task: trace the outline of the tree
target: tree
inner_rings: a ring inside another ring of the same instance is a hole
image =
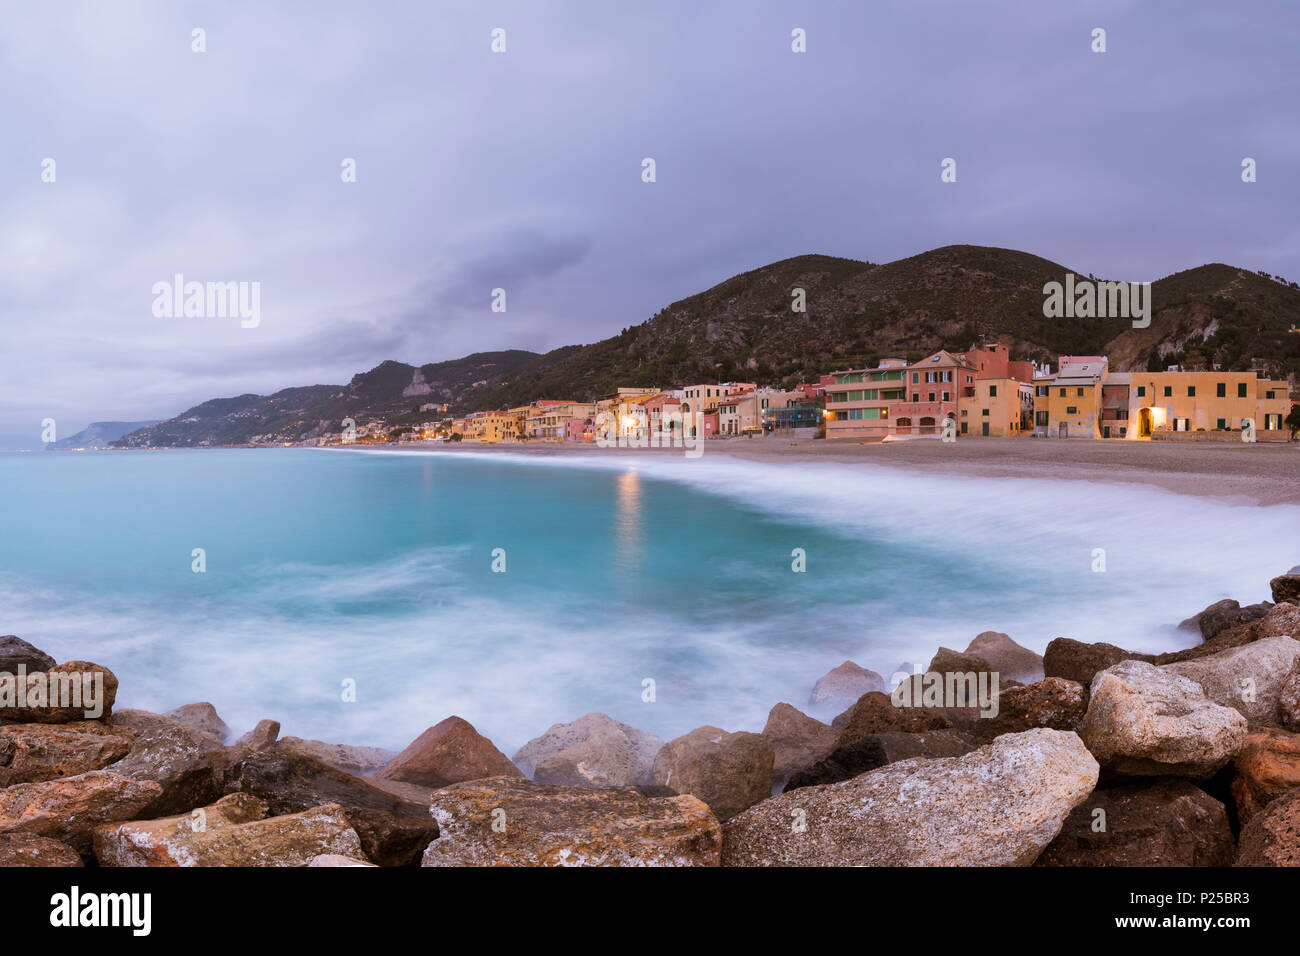
[[[1300,430],[1300,404],[1293,404],[1285,422],[1290,430],[1290,437],[1294,440]]]

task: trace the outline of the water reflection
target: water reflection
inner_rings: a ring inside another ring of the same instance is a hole
[[[639,570],[642,547],[642,496],[641,479],[634,469],[616,477],[616,493],[617,511],[615,523],[616,550],[615,555],[616,565],[623,570]]]

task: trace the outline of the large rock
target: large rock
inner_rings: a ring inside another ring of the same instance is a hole
[[[896,707],[890,696],[879,692],[872,692],[864,695],[832,725],[841,731],[836,744],[842,746],[854,740],[872,733],[892,732],[911,733],[952,728],[953,723],[942,709],[918,707]]]
[[[1096,673],[1129,659],[1154,661],[1153,655],[1137,654],[1108,643],[1086,643],[1058,636],[1048,644],[1044,654],[1044,671],[1046,677],[1058,677],[1077,682],[1086,687],[1090,685]]]
[[[1264,617],[1273,605],[1267,601],[1243,607],[1235,600],[1225,599],[1210,605],[1194,618],[1195,624],[1203,639],[1208,640],[1227,630]]]
[[[423,859],[424,866],[717,866],[720,854],[721,828],[705,803],[690,795],[649,799],[633,788],[567,787],[534,783],[519,776],[500,776],[447,786],[433,793],[431,811],[441,835],[428,846]]]
[[[377,777],[433,788],[443,787],[453,783],[499,775],[523,775],[488,739],[478,734],[471,724],[459,717],[452,716],[425,731],[396,757],[377,772]]]
[[[396,752],[376,747],[335,744],[290,736],[281,738],[276,743],[277,750],[310,756],[330,766],[356,776],[364,776],[374,773],[396,757]]]
[[[1278,636],[1294,636],[1300,633],[1300,606],[1289,603],[1274,604],[1262,617],[1226,629],[1205,640],[1202,644],[1182,650],[1160,654],[1151,659],[1153,663],[1161,665],[1202,659],[1229,649],[1240,647],[1268,638]]]
[[[793,773],[811,765],[825,757],[835,748],[838,732],[833,728],[804,714],[789,704],[782,702],[772,707],[761,735],[772,745],[774,756],[772,787],[779,790]]]
[[[137,780],[153,781],[161,785],[161,793],[137,816],[148,817],[179,813],[211,803],[221,796],[226,759],[225,749],[217,738],[174,719],[142,710],[126,709],[115,713],[110,723],[113,728],[126,728],[136,733],[136,740],[127,756],[112,765],[113,771]]]
[[[231,747],[228,755],[231,762],[248,754],[268,749],[277,743],[281,726],[279,722],[271,719],[262,719],[249,731],[240,737]]]
[[[952,673],[970,673],[991,672],[995,670],[989,662],[979,655],[959,652],[952,649],[941,646],[931,660],[926,672],[943,674]]]
[[[961,756],[976,749],[976,743],[964,734],[950,729],[913,733],[887,732],[867,735],[837,748],[824,758],[793,773],[784,787],[785,792],[804,787],[836,783],[905,759]]]
[[[663,742],[656,736],[622,723],[602,713],[588,713],[573,722],[554,724],[542,735],[526,743],[514,756],[513,763],[518,769],[538,782],[567,786],[633,786],[651,784],[651,764]]]
[[[53,839],[28,833],[13,832],[0,834],[0,867],[83,867],[84,863],[78,853],[70,847]]]
[[[962,757],[905,760],[836,784],[801,788],[776,796],[738,815],[724,826],[723,864],[735,866],[778,865],[855,865],[882,866],[1029,865],[1056,836],[1069,812],[1090,794],[1098,778],[1098,765],[1075,733],[1040,729],[998,737],[994,742]]]
[[[974,721],[970,731],[975,738],[985,742],[997,736],[1042,727],[1059,730],[1078,731],[1087,709],[1087,694],[1083,685],[1063,678],[1051,677],[1032,684],[1008,688],[1000,692],[998,713],[994,716]]]
[[[1274,602],[1280,603],[1285,602],[1300,604],[1300,573],[1288,573],[1274,578],[1269,582]]]
[[[1036,866],[1228,866],[1232,862],[1236,849],[1225,806],[1184,778],[1158,778],[1149,782],[1138,782],[1097,790],[1069,814],[1059,835],[1042,853]]]
[[[1241,828],[1238,843],[1238,854],[1234,866],[1300,867],[1300,789],[1277,798]]]
[[[295,814],[268,817],[267,804],[250,795],[241,793],[228,795],[212,805],[181,816],[100,826],[94,832],[94,854],[102,866],[190,867],[237,866],[271,867],[302,866],[324,853],[361,857],[360,843],[340,806],[328,804]]]
[[[57,723],[106,718],[111,715],[118,685],[117,677],[107,668],[87,661],[70,661],[42,671],[28,673],[21,688],[16,675],[0,673],[0,711],[6,719],[20,722]]]
[[[720,822],[771,795],[774,755],[772,744],[761,735],[743,732],[730,733],[719,728],[705,725],[666,743],[656,756],[651,769],[654,785],[666,787],[679,794],[690,794],[704,801]]]
[[[0,674],[7,674],[17,676],[19,667],[24,668],[27,673],[46,671],[56,666],[56,662],[54,658],[27,642],[13,635],[0,636]]]
[[[129,729],[110,726],[100,721],[87,720],[63,724],[13,724],[0,726],[0,787],[70,776],[106,767],[125,756],[131,747],[136,735]]]
[[[230,734],[230,729],[210,702],[199,702],[181,706],[164,715],[213,736],[224,744]]]
[[[1269,637],[1195,660],[1163,665],[1162,670],[1183,676],[1199,684],[1208,698],[1222,705],[1234,708],[1246,718],[1251,727],[1277,726],[1281,720],[1280,697],[1284,681],[1300,658],[1300,642],[1287,637]]]
[[[230,766],[225,784],[229,791],[248,793],[265,801],[270,815],[296,814],[325,803],[340,806],[359,838],[366,857],[378,864],[388,866],[418,865],[422,851],[437,834],[437,829],[429,814],[428,803],[403,799],[371,785],[368,781],[330,766],[307,754],[278,746],[271,749],[251,753]]]
[[[80,853],[89,850],[92,828],[107,821],[130,819],[157,799],[161,789],[156,782],[134,780],[109,770],[97,770],[73,776],[38,782],[13,785],[0,791],[0,833],[19,832],[48,837],[70,845]]]
[[[1195,682],[1172,672],[1141,661],[1124,661],[1097,674],[1093,681],[1089,705],[1079,734],[1102,766],[1120,775],[1141,776],[1171,775],[1203,778],[1211,776],[1238,752],[1247,730],[1246,721],[1239,712],[1210,701]]]
[[[1233,774],[1231,789],[1239,820],[1243,825],[1275,799],[1300,786],[1300,735],[1274,728],[1264,728],[1248,734],[1233,762]]]
[[[986,631],[976,636],[964,651],[965,655],[974,655],[984,660],[1003,678],[1028,684],[1041,680],[1045,676],[1042,656],[1018,644],[1005,633]]]
[[[810,695],[809,705],[821,712],[831,709],[841,710],[851,706],[865,693],[884,692],[885,682],[881,675],[873,671],[863,668],[851,661],[846,661],[818,679]]]
[[[1279,720],[1283,728],[1296,732],[1300,732],[1300,662],[1297,662],[1283,680],[1279,689]]]

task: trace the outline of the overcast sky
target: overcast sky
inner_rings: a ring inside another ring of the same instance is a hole
[[[815,252],[884,262],[955,242],[1014,247],[1111,279],[1147,280],[1215,260],[1300,278],[1300,11],[1285,3],[1096,2],[760,2],[490,2],[201,4],[98,1],[4,4],[0,25],[0,448],[38,447],[41,419],[54,418],[64,438],[91,421],[166,418],[208,398],[347,379],[388,357],[416,364],[497,348],[545,349],[604,338],[734,274],[792,255]],[[243,329],[237,318],[156,318],[153,285],[179,272],[189,281],[260,282],[260,326]],[[957,183],[939,181],[943,158],[957,160]],[[1258,182],[1241,182],[1242,158],[1257,160]],[[1105,28],[1107,53],[1091,53],[1093,28]],[[806,30],[807,53],[791,52],[792,29]],[[655,158],[657,182],[642,183],[642,158]],[[506,313],[489,309],[495,287],[506,289]],[[356,159],[357,182],[341,181],[343,159]],[[505,29],[506,53],[492,53],[492,31]],[[205,30],[206,53],[192,52],[194,28]],[[42,182],[43,160],[54,159],[55,182]]]

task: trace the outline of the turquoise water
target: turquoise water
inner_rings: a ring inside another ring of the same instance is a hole
[[[865,465],[750,464],[718,456],[628,458],[612,452],[556,459],[469,452],[434,454],[287,449],[0,455],[0,633],[16,633],[62,659],[91,659],[111,667],[121,678],[120,705],[162,710],[210,699],[238,733],[262,717],[280,719],[285,734],[398,747],[452,712],[465,717],[509,752],[550,725],[596,709],[667,737],[706,723],[756,731],[778,699],[804,706],[815,678],[848,657],[888,676],[904,662],[925,664],[939,644],[963,648],[980,630],[998,629],[1039,650],[1058,634],[1160,650],[1192,640],[1169,626],[1217,598],[1264,599],[1269,577],[1299,562],[1300,507],[1239,507],[1121,485],[940,478]],[[807,573],[790,570],[796,547],[807,553]],[[1092,572],[1096,547],[1106,548],[1106,573]],[[194,548],[206,551],[206,573],[191,570]],[[493,550],[505,549],[505,573],[492,572]],[[356,701],[343,701],[344,682],[355,682]],[[654,702],[642,700],[646,680],[654,681]]]

